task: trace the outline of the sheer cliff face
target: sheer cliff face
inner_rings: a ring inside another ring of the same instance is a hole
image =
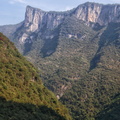
[[[39,36],[47,36],[49,39],[52,35],[54,38],[54,34],[51,34],[50,31],[52,31],[56,28],[61,24],[62,24],[66,17],[74,17],[85,22],[85,24],[91,27],[93,27],[97,24],[96,23],[100,25],[100,26],[104,26],[111,22],[120,22],[120,5],[114,4],[116,5],[104,5],[95,3],[91,3],[87,2],[87,3],[80,5],[76,8],[72,10],[64,12],[46,12],[39,9],[28,6],[27,6],[26,10],[25,19],[23,23],[19,29],[19,30],[20,31],[16,30],[18,35],[17,34],[17,38],[15,38],[15,40],[17,39],[21,45],[22,44],[23,44],[27,41],[25,40],[29,40],[29,42],[33,41],[33,39],[34,37],[32,33],[36,33],[36,34],[40,33]],[[1,27],[0,29],[1,33],[3,30]],[[47,31],[47,32],[43,34],[43,31]],[[8,35],[4,33],[6,32],[2,32],[6,35]]]
[[[25,17],[25,20],[24,27],[28,27],[29,29],[29,31],[33,32],[39,29],[40,29],[46,25],[47,29],[53,29],[62,23],[65,17],[71,15],[76,17],[81,20],[85,21],[89,26],[89,23],[98,23],[102,26],[106,25],[111,22],[120,22],[120,5],[105,5],[93,3],[86,3],[79,6],[75,9],[70,12],[46,12],[39,9],[33,8],[29,6],[27,6]]]
[[[97,21],[100,25],[106,25],[111,22],[120,22],[120,5],[105,5],[107,6],[103,6],[101,10],[100,14]]]
[[[100,26],[104,26],[111,22],[120,22],[120,5],[105,5],[93,3],[86,3],[81,5],[80,5],[76,8],[70,11],[64,12],[46,12],[39,9],[28,6],[27,5],[26,11],[25,18],[22,29],[24,28],[25,29],[24,34],[23,32],[19,38],[20,45],[25,43],[25,40],[33,38],[33,36],[31,36],[31,33],[38,33],[40,30],[42,35],[43,34],[42,31],[43,29],[47,31],[48,30],[53,30],[59,26],[64,20],[67,16],[73,16],[80,20],[84,21],[86,24],[86,25],[90,26],[92,22],[92,28],[97,22]],[[49,38],[48,32],[46,36],[48,36]],[[54,36],[53,34],[52,36]]]
[[[33,33],[38,33],[38,32],[43,35],[43,30],[48,31],[54,30],[56,28],[62,23],[65,17],[65,15],[66,17],[68,13],[66,12],[46,12],[39,9],[28,6],[27,6],[26,10],[25,19],[23,25],[24,26],[20,29],[24,29],[24,32],[22,32],[20,38],[19,36],[19,40],[20,44],[25,44],[25,43],[27,39],[30,43],[33,39],[35,37],[31,34]],[[48,35],[51,33],[47,32],[44,36],[45,37],[46,35],[49,39],[50,36],[55,36],[53,35]]]
[[[85,3],[87,4],[83,4],[77,7],[75,11],[75,16],[79,19],[87,22],[91,22],[96,23],[100,15],[102,8],[103,5],[90,3]]]
[[[47,29],[53,29],[59,25],[63,20],[65,17],[65,13],[61,14],[63,13],[50,12],[46,12],[39,9],[33,8],[29,6],[28,5],[26,9],[25,20],[24,27],[28,27],[31,32],[33,32],[46,26]]]
[[[91,3],[88,3],[81,5],[76,8],[75,12],[75,16],[79,19],[84,21],[88,23],[90,22],[94,23],[98,23],[102,26],[106,25],[111,22],[120,22],[120,5],[106,5]]]

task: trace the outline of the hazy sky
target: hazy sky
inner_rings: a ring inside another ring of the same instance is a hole
[[[79,4],[84,3],[89,1],[90,2],[94,2],[106,4],[110,4],[119,3],[120,5],[120,0],[0,0],[0,5],[1,3],[0,10],[0,25],[13,24],[19,23],[20,22],[24,20],[26,6],[28,5],[39,8],[45,11],[63,11],[71,9],[78,6]]]

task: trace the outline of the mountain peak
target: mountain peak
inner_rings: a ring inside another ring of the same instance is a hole
[[[120,22],[119,15],[120,9],[120,5],[105,5],[97,3],[91,2],[87,2],[85,3],[80,5],[76,8],[75,13],[74,11],[76,17],[79,19],[84,21],[88,23],[89,26],[92,23],[97,23],[102,26],[106,25],[111,22]]]
[[[82,4],[87,5],[93,4],[96,5],[96,4],[99,5],[104,5],[99,3],[93,2],[86,2]]]
[[[45,12],[40,9],[29,6],[27,6],[26,9],[25,17],[25,21],[24,26],[27,27],[31,26],[30,29],[30,31],[34,31],[38,29],[40,21],[41,21],[41,19]],[[30,25],[33,24],[32,26]]]
[[[85,22],[90,26],[91,23],[97,23],[102,26],[106,25],[111,22],[120,22],[119,15],[120,9],[120,5],[118,4],[105,5],[97,3],[91,2],[87,2],[85,3],[80,5],[74,9],[69,12],[65,11],[66,12],[46,12],[40,9],[29,6],[28,5],[26,9],[25,22],[25,26],[27,27],[31,25],[32,23],[32,27],[29,29],[32,31],[36,31],[41,26],[46,23],[48,28],[51,29],[52,29],[59,25],[63,20],[66,16],[68,16],[72,15],[79,19],[84,21]]]
[[[24,33],[23,33],[19,39],[19,40],[21,44],[25,43],[25,39],[31,39],[28,37],[31,35],[27,33],[31,32],[39,32],[43,30],[43,29],[52,30],[56,28],[64,21],[66,17],[71,16],[75,17],[76,18],[85,22],[86,24],[87,25],[93,27],[97,24],[100,26],[104,26],[111,22],[120,22],[119,15],[120,9],[120,5],[104,5],[92,2],[87,2],[85,3],[80,5],[76,8],[72,10],[63,12],[50,12],[52,11],[46,12],[40,9],[29,6],[27,6],[25,15],[24,26],[26,28]]]
[[[27,27],[28,27],[29,30],[27,31],[31,31],[34,32],[39,29],[40,29],[44,26],[45,26],[49,29],[52,29],[59,25],[64,18],[65,18],[66,13],[66,11],[64,15],[64,12],[46,12],[40,9],[31,7],[32,6],[27,6],[25,16],[25,22],[24,26]]]
[[[26,6],[26,11],[29,9],[33,10],[32,9],[45,12],[46,11],[41,10],[40,8],[36,8],[29,5]]]

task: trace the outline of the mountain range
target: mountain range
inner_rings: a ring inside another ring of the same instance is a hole
[[[53,11],[47,12],[40,9],[27,6],[25,16],[25,20],[20,23],[16,25],[10,25],[0,26],[0,32],[4,33],[15,45],[22,54],[40,70],[40,75],[45,86],[49,89],[56,94],[57,98],[64,104],[68,107],[71,114],[74,120],[119,120],[120,90],[120,4],[106,5],[100,4],[87,2],[71,10],[63,12],[57,12]]]

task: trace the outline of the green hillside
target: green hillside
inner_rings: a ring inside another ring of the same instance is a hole
[[[71,89],[67,91],[61,99],[62,102],[70,109],[71,113],[75,120],[119,120],[120,116],[120,95],[119,97],[120,91],[120,37],[119,39],[120,31],[120,23],[110,23],[104,30],[99,40],[99,46],[97,51],[90,63],[90,69],[88,73],[81,79],[78,81],[74,82],[74,83]]]
[[[42,49],[41,44],[43,40],[38,37],[31,47],[32,49],[25,56],[36,65],[42,72],[41,76],[44,81],[44,84],[57,95],[60,99],[69,109],[74,120],[86,120],[103,119],[107,119],[102,116],[102,111],[106,110],[106,107],[114,105],[112,101],[116,101],[115,96],[120,93],[120,36],[120,23],[111,23],[107,26],[104,27],[98,31],[93,30],[84,24],[84,22],[80,21],[73,17],[67,17],[62,24],[58,27],[56,31],[56,35],[58,35],[55,40],[58,42],[55,47],[55,51],[49,56],[45,56],[48,51],[51,50],[53,44],[45,44],[47,49]],[[112,119],[115,119],[118,113],[118,107],[116,112],[112,112],[113,114]],[[106,116],[110,115],[108,110],[107,114]],[[108,108],[112,111],[113,107]],[[120,116],[118,115],[117,119]],[[44,53],[44,58],[43,56]]]
[[[114,99],[112,101],[110,105],[106,106],[104,110],[99,113],[96,118],[96,120],[108,120],[106,119],[113,120],[119,120],[120,118],[120,94],[116,95]]]
[[[69,114],[67,109],[60,103],[54,95],[54,94],[44,87],[39,77],[38,72],[31,63],[28,62],[17,50],[14,46],[14,44],[9,41],[1,32],[0,35],[0,57],[1,55],[0,62],[0,120],[39,120],[37,119],[46,120],[71,120],[71,118]]]

